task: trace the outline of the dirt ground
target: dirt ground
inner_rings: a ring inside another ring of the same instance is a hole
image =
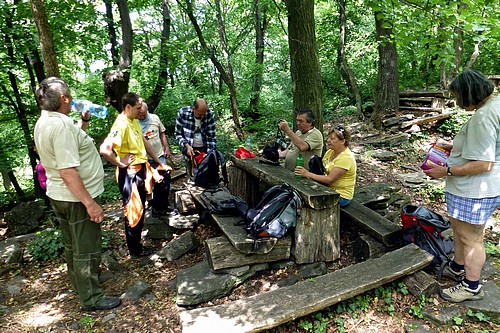
[[[65,266],[61,259],[43,263],[28,262],[9,268],[0,266],[0,287],[5,287],[7,282],[13,280],[23,287],[20,293],[12,294],[0,289],[0,332],[9,332],[182,332],[179,315],[180,308],[175,303],[176,293],[174,281],[177,272],[202,260],[204,255],[203,246],[173,262],[162,262],[156,265],[141,266],[140,261],[128,258],[121,224],[108,221],[103,224],[103,229],[114,231],[116,235],[111,244],[113,254],[126,269],[113,274],[112,278],[104,283],[105,292],[110,295],[120,295],[136,281],[142,279],[151,285],[150,296],[134,301],[124,301],[120,307],[114,310],[89,313],[82,313],[76,294],[71,293]],[[408,314],[411,307],[419,302],[414,296],[393,292],[394,313],[380,312],[375,301],[369,304],[366,312],[357,311],[355,315],[341,314],[336,318],[344,320],[345,332],[404,332],[404,327],[415,318]],[[422,156],[436,138],[431,136],[421,139],[420,149],[406,147],[398,151],[397,161],[385,162],[368,159],[358,161],[358,186],[375,182],[397,183],[395,174],[413,172],[419,168]],[[216,305],[266,292],[276,287],[276,282],[295,272],[296,267],[260,273],[233,290],[230,295],[199,306]],[[330,272],[355,263],[352,253],[352,243],[355,236],[350,230],[342,233],[340,260],[327,264]],[[467,321],[461,326],[440,327],[439,332],[500,332],[500,326],[489,323]],[[403,193],[410,195],[414,205],[425,205],[441,213],[445,213],[445,204],[437,202],[428,202],[425,193],[403,188]],[[301,327],[301,320],[314,322],[315,316],[307,316],[266,331],[272,333],[315,332]],[[342,120],[354,131],[353,150],[361,153],[367,148],[357,144],[356,140],[373,132],[354,120],[346,118]],[[195,235],[201,240],[220,235],[220,231],[210,223],[195,228]],[[498,245],[498,224],[486,230],[486,239]],[[316,332],[340,332],[334,319],[326,323],[325,330]],[[441,307],[443,302],[438,296],[430,306]],[[119,203],[105,207],[110,211],[119,207]],[[164,244],[151,242],[146,244],[159,248]],[[497,211],[495,217],[498,222],[500,215]],[[182,186],[178,183],[173,186]]]

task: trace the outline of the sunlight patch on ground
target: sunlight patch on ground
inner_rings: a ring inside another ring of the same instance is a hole
[[[53,304],[43,303],[36,305],[27,311],[22,312],[20,315],[23,318],[19,318],[19,323],[21,323],[23,327],[33,327],[46,326],[54,323],[64,318],[64,314],[60,312],[60,308],[53,307]]]

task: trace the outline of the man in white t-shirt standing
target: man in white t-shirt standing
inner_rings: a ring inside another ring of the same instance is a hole
[[[165,164],[167,159],[171,155],[167,138],[165,132],[166,130],[158,115],[153,114],[148,111],[148,105],[143,101],[141,110],[138,115],[138,120],[143,134],[150,144],[159,160]],[[152,213],[153,217],[159,217],[171,214],[174,212],[169,206],[169,196],[171,180],[171,174],[162,170],[158,170],[163,177],[163,181],[159,183],[154,183],[153,197],[149,202],[152,207]],[[154,161],[152,157],[148,155],[148,161],[153,168],[157,169],[158,165]]]

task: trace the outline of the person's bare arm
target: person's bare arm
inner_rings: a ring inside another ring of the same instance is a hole
[[[289,126],[287,121],[283,120],[281,121],[280,121],[278,125],[281,130],[290,138],[292,142],[301,152],[308,151],[310,148],[308,143],[300,138]]]
[[[65,184],[72,193],[85,205],[86,209],[91,221],[98,223],[100,223],[103,221],[104,215],[102,207],[93,199],[85,187],[81,178],[76,168],[68,168],[59,170],[59,173]]]
[[[164,154],[167,159],[171,154],[169,147],[168,140],[166,134],[163,132],[161,132],[160,135],[160,139],[164,148]]]
[[[302,167],[298,166],[295,170],[295,174],[316,181],[325,185],[329,185],[336,181],[345,174],[348,170],[341,168],[337,167],[333,167],[328,175],[321,175],[315,174]]]
[[[459,165],[450,167],[450,170],[453,176],[464,176],[480,174],[482,173],[491,171],[493,166],[493,162],[483,161],[470,161],[462,165]],[[426,175],[432,178],[438,179],[447,176],[447,166],[436,166],[432,168],[424,171]]]
[[[113,147],[111,139],[107,138],[106,138],[100,147],[100,154],[110,163],[118,167],[122,168],[126,168],[135,158],[134,154],[129,154],[122,158],[117,157],[115,154],[112,147]]]
[[[144,144],[147,152],[148,154],[153,160],[155,162],[160,166],[166,171],[170,171],[172,168],[169,166],[161,162],[156,155],[151,145],[145,137],[143,137]]]

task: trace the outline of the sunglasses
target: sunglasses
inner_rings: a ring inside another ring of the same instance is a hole
[[[345,135],[345,131],[344,127],[340,126],[342,125],[338,125],[334,128],[342,135],[343,139]]]

